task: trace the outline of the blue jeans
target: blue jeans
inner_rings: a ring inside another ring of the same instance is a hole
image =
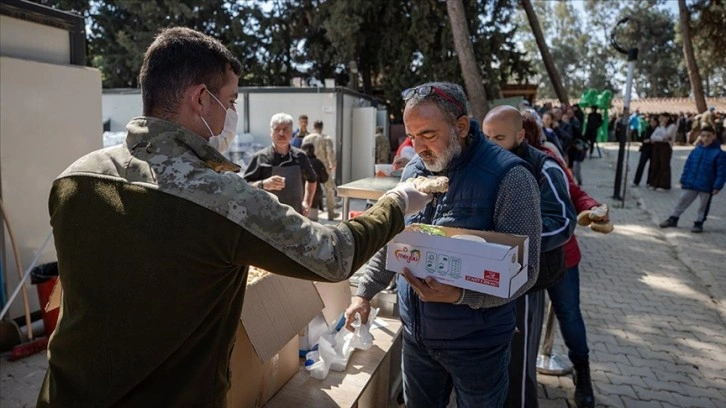
[[[456,390],[457,408],[499,407],[503,405],[508,390],[508,367],[510,356],[510,343],[493,346],[483,349],[465,349],[461,350],[445,349],[431,349],[417,342],[404,333],[402,367],[405,404],[406,408],[443,408],[447,406],[453,386]]]
[[[547,289],[555,315],[556,315],[564,342],[569,351],[568,354],[571,361],[580,361],[588,359],[589,355],[589,349],[587,345],[586,331],[580,308],[579,267],[577,264],[576,266],[569,268],[563,279],[553,286]]]

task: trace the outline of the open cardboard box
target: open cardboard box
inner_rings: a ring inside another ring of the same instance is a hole
[[[388,243],[386,266],[388,270],[401,273],[407,267],[414,275],[420,278],[432,276],[442,283],[504,298],[510,298],[527,280],[529,241],[527,236],[436,226],[445,236],[431,235],[418,231],[418,224],[412,224]],[[452,238],[455,235],[472,235],[483,238],[488,242],[483,242]]]
[[[247,286],[240,324],[237,330],[237,339],[230,359],[231,387],[227,395],[228,407],[261,407],[299,370],[298,334],[324,306],[316,288],[312,282],[270,274]]]

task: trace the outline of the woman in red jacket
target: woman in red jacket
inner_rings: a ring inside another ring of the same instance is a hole
[[[561,333],[568,351],[568,355],[574,366],[575,401],[578,407],[594,407],[594,395],[591,382],[589,364],[589,349],[587,344],[585,324],[580,310],[579,265],[581,254],[575,235],[565,244],[565,265],[568,270],[560,282],[547,289],[553,309],[558,320]],[[600,203],[588,195],[575,181],[566,165],[556,153],[543,145],[544,136],[540,133],[542,127],[538,123],[539,118],[534,111],[524,111],[522,115],[527,142],[555,159],[565,171],[568,178],[570,197],[578,213],[599,207]],[[608,221],[607,214],[603,221]]]

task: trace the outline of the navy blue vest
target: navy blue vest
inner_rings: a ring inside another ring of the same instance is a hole
[[[512,167],[527,164],[514,155],[485,139],[476,122],[472,120],[468,146],[464,147],[461,155],[453,159],[448,168],[442,175],[449,177],[449,188],[446,193],[436,194],[433,201],[421,212],[408,218],[407,224],[420,223],[480,230],[493,230],[494,209],[501,180]],[[406,334],[430,347],[466,349],[473,349],[510,342],[515,326],[515,302],[498,307],[485,309],[473,309],[466,305],[431,302],[422,302],[403,277],[398,276],[399,310]],[[402,180],[419,176],[429,176],[434,174],[425,168],[420,157],[416,156],[403,171]]]

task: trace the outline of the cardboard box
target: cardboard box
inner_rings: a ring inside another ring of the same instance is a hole
[[[338,319],[344,312],[350,304],[352,295],[351,292],[350,283],[347,279],[343,281],[334,283],[324,282],[315,282],[315,286],[324,304],[322,312],[326,320],[329,324]]]
[[[240,324],[237,329],[237,339],[231,357],[230,371],[231,387],[227,395],[227,407],[254,408],[261,407],[281,389],[299,370],[300,365],[298,354],[298,337],[294,336],[278,353],[264,363],[259,360],[244,325]]]
[[[400,273],[407,267],[414,275],[420,278],[432,276],[443,283],[504,298],[511,297],[527,280],[527,274],[529,243],[527,236],[471,230],[449,227],[436,227],[444,232],[446,236],[430,235],[416,230],[415,224],[408,227],[389,242],[387,252],[386,269]],[[472,235],[483,238],[488,242],[450,238],[455,235]]]
[[[312,282],[270,274],[247,286],[240,324],[237,330],[237,337],[230,361],[231,387],[227,395],[228,407],[260,407],[266,402],[291,378],[299,371],[298,334],[324,306],[318,292]]]

